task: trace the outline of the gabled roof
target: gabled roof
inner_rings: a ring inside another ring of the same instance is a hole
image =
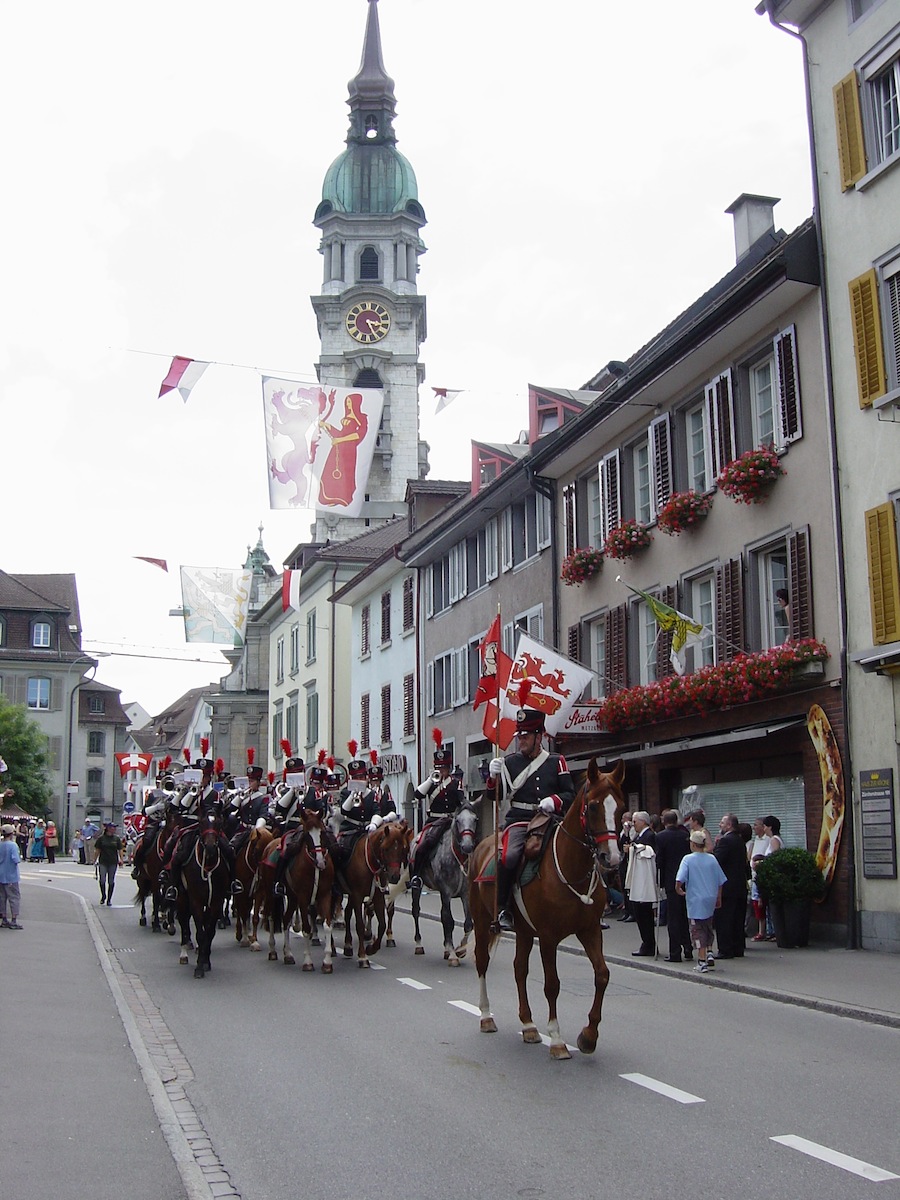
[[[52,611],[62,613],[72,613],[79,623],[76,579],[74,574],[10,574],[0,569],[0,608],[34,611]]]
[[[198,705],[204,696],[216,693],[220,690],[216,682],[204,686],[191,688],[160,713],[154,716],[148,726],[141,730],[133,730],[131,736],[144,750],[157,749],[166,749],[175,756],[179,754],[185,743],[185,738]]]

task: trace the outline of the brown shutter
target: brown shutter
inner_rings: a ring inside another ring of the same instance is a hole
[[[812,587],[809,556],[809,531],[807,527],[790,535],[787,540],[789,575],[790,619],[790,636],[793,641],[814,636],[813,629],[812,602]]]
[[[623,604],[608,613],[606,623],[607,695],[627,686],[628,679],[627,664],[627,606]]]
[[[569,627],[567,637],[567,653],[569,658],[577,662],[581,661],[582,640],[580,624],[575,624]]]
[[[849,283],[849,289],[860,407],[868,407],[887,391],[887,384],[882,336],[877,274],[873,269]]]
[[[570,555],[576,548],[577,544],[576,503],[576,484],[572,482],[565,485],[563,491],[564,551],[564,555]]]
[[[654,511],[658,512],[670,497],[672,489],[671,440],[669,415],[665,414],[651,422],[650,435],[652,450],[653,488]]]
[[[601,532],[603,537],[620,524],[621,516],[620,473],[619,453],[617,449],[604,457],[600,463]]]
[[[367,748],[370,746],[370,696],[368,692],[360,697],[360,749]]]
[[[391,684],[382,685],[381,694],[381,740],[382,744],[391,742]]]
[[[403,585],[402,603],[403,607],[403,631],[412,630],[414,624],[414,602],[413,579],[412,575],[404,578]]]
[[[775,348],[780,405],[781,445],[787,445],[802,436],[799,387],[796,353],[796,335],[794,325],[779,334],[775,340]]]
[[[403,680],[403,732],[405,737],[413,736],[415,732],[414,682],[414,674],[406,674]]]
[[[714,471],[716,475],[735,458],[734,420],[731,373],[730,368],[706,386],[706,401],[708,424],[711,434],[714,463]]]
[[[729,661],[745,651],[744,628],[742,563],[739,557],[722,564],[716,571],[716,618],[717,656],[719,661]]]
[[[846,191],[865,175],[867,166],[857,77],[854,69],[833,88],[842,191]]]
[[[391,595],[389,591],[383,593],[381,597],[381,645],[388,643],[391,639]]]
[[[361,610],[361,646],[360,651],[361,655],[366,655],[370,653],[370,607],[367,603]]]
[[[675,674],[670,658],[673,635],[673,630],[666,631],[659,628],[656,646],[656,667],[658,680]],[[677,607],[677,590],[673,585],[661,589],[659,598],[663,603],[672,608]]]
[[[900,639],[900,566],[898,562],[898,549],[896,521],[893,505],[888,502],[866,512],[865,516],[872,629],[873,642],[878,646]]]

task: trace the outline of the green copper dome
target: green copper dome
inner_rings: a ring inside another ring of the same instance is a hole
[[[329,168],[324,179],[321,204],[317,212],[317,216],[333,211],[364,214],[387,214],[407,210],[417,215],[424,215],[419,207],[416,178],[410,163],[393,145],[388,143],[363,145],[351,143]]]

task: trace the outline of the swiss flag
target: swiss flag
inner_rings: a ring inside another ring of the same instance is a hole
[[[128,753],[122,752],[115,755],[120,771],[120,776],[124,777],[130,770],[135,770],[144,775],[148,775],[153,759],[152,754]]]

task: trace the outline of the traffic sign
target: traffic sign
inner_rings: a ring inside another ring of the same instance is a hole
[[[134,813],[135,809],[135,805],[133,801],[129,800],[123,803],[123,813],[128,814]]]

